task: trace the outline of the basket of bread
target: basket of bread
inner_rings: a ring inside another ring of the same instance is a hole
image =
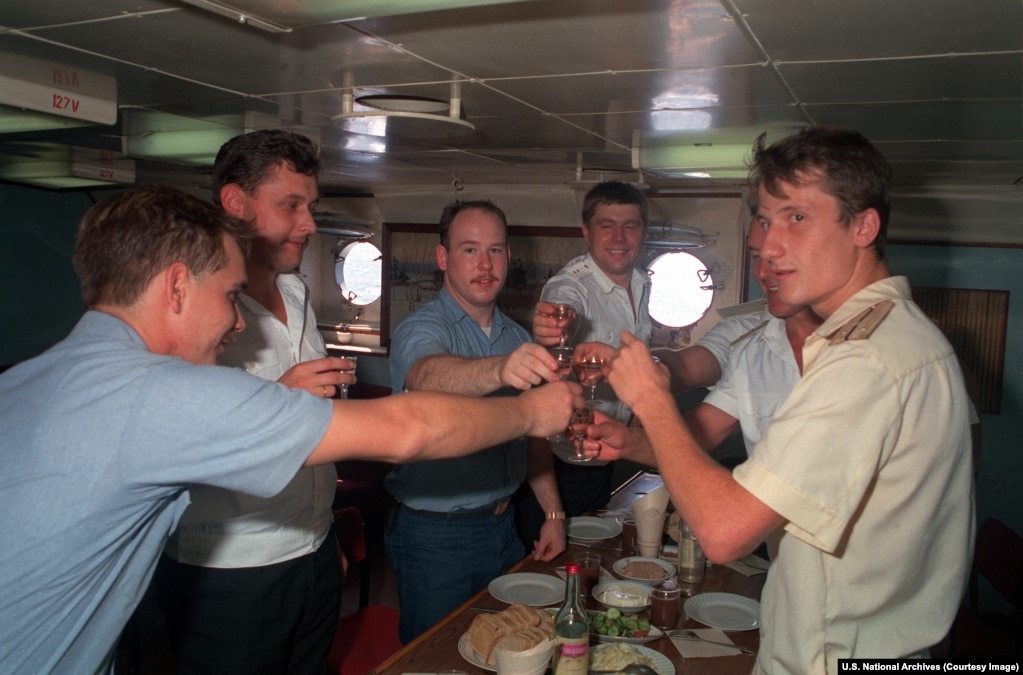
[[[547,664],[553,649],[554,643],[553,617],[547,611],[518,603],[499,613],[482,613],[475,617],[463,639],[473,654],[462,654],[470,661],[478,661],[477,665],[491,669],[497,665],[499,655],[506,661],[515,660]]]

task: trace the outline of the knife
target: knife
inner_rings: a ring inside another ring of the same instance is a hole
[[[586,548],[605,550],[619,552],[621,552],[621,546],[600,546],[587,543],[576,540],[570,538],[569,544],[574,546],[578,546]]]

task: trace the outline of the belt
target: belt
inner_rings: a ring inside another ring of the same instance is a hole
[[[432,511],[415,509],[399,502],[399,507],[404,510],[421,517],[446,520],[461,520],[495,516],[499,516],[507,512],[510,505],[510,499],[504,499],[479,508],[447,512]]]

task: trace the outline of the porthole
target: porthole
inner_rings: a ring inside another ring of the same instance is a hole
[[[382,254],[376,246],[366,240],[345,245],[335,256],[335,278],[336,284],[344,299],[353,305],[364,306],[371,304],[381,297]]]
[[[705,315],[713,301],[715,284],[706,265],[692,254],[681,251],[674,251],[657,256],[648,266],[651,277],[651,293],[649,305],[649,313],[656,322],[666,327],[679,328],[692,325]]]

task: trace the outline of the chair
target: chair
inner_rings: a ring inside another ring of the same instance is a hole
[[[353,506],[334,510],[334,529],[340,548],[349,563],[349,572],[356,569],[360,572],[359,610],[340,618],[328,656],[329,671],[341,675],[364,675],[402,647],[398,634],[398,611],[392,608],[368,604],[371,566],[367,562],[367,549],[365,531],[360,511]]]
[[[982,524],[977,534],[968,592],[968,602],[960,608],[951,631],[951,657],[955,659],[1014,659],[1023,655],[1023,538],[997,519],[989,518]],[[1002,598],[1014,606],[1014,615],[1008,615],[980,611],[979,578],[985,579]]]

